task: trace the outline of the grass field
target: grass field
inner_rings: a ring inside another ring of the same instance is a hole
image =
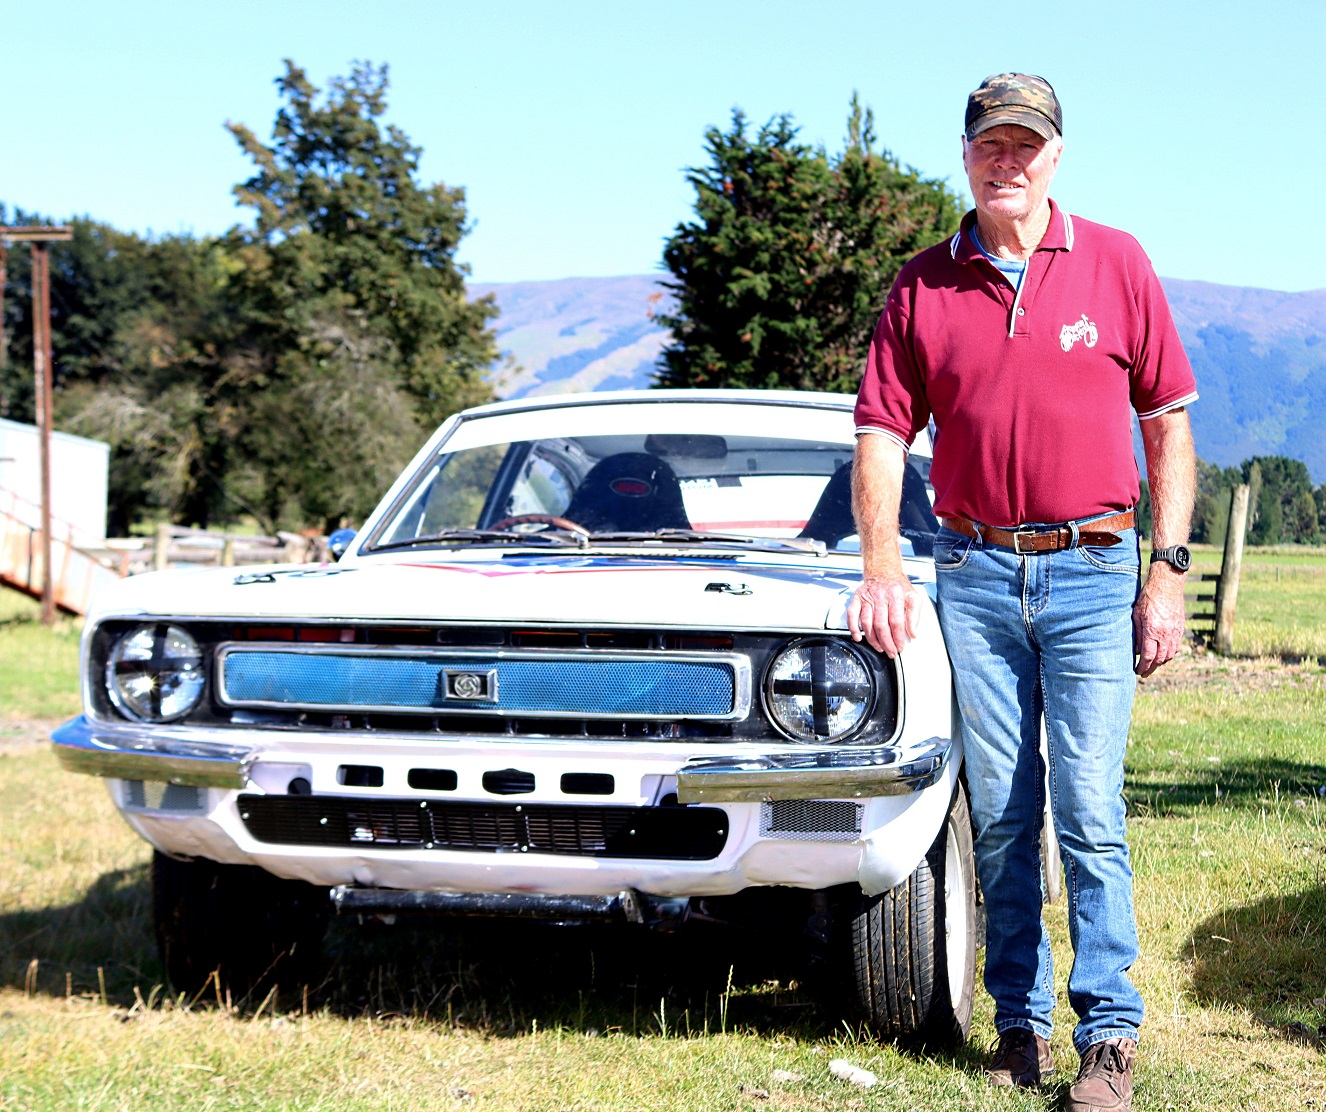
[[[1326,549],[1293,546],[1274,548],[1245,548],[1242,564],[1234,636],[1234,653],[1251,657],[1326,658]],[[1194,562],[1193,575],[1220,572],[1221,550],[1203,545],[1193,547]]]
[[[648,940],[628,947],[599,933],[504,929],[454,932],[332,925],[326,981],[307,1001],[298,992],[239,1008],[165,998],[151,936],[146,846],[121,823],[97,780],[63,774],[21,721],[74,713],[75,628],[44,632],[31,621],[32,608],[0,598],[0,702],[0,1109],[715,1109],[1056,1109],[1075,1066],[1064,986],[1070,953],[1063,904],[1046,908],[1056,952],[1061,1002],[1054,1045],[1062,1070],[1046,1093],[990,1092],[979,1073],[983,1050],[994,1037],[988,1000],[980,998],[970,1047],[952,1056],[918,1057],[878,1043],[793,982],[797,969],[730,935]],[[1186,657],[1142,685],[1135,713],[1127,782],[1142,957],[1133,973],[1148,1005],[1137,1109],[1301,1109],[1326,1105],[1326,672],[1326,555],[1256,554],[1247,561],[1240,606],[1253,655],[1279,645],[1293,660]],[[837,1056],[876,1072],[880,1085],[865,1091],[836,1080],[827,1067]]]

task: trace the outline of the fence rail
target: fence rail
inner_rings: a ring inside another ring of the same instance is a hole
[[[97,591],[124,576],[173,567],[230,566],[254,564],[319,562],[329,559],[325,537],[279,532],[275,537],[219,532],[161,524],[153,536],[105,539],[85,536],[70,523],[52,518],[51,555],[55,604],[65,614],[86,615]],[[40,507],[14,492],[0,489],[0,584],[40,600],[46,580],[42,559]]]

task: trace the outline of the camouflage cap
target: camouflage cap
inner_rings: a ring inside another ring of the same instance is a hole
[[[1042,77],[1017,73],[1002,73],[987,77],[968,98],[965,120],[965,133],[968,140],[997,125],[1010,124],[1028,128],[1047,140],[1062,135],[1062,113],[1059,101],[1051,85]]]

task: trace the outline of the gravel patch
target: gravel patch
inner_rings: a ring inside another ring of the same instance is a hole
[[[52,731],[60,722],[51,720],[0,719],[0,754],[17,753],[36,749],[48,743]]]
[[[1277,657],[1246,658],[1221,656],[1201,648],[1186,644],[1178,656],[1149,677],[1139,680],[1139,694],[1172,692],[1217,687],[1232,689],[1236,693],[1268,690],[1293,685],[1326,683],[1326,670],[1316,661],[1287,662]]]

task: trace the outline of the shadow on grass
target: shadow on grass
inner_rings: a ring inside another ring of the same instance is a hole
[[[738,1030],[816,1039],[841,1028],[847,1002],[833,988],[847,983],[837,969],[830,970],[801,931],[806,917],[785,916],[777,898],[748,910],[755,920],[786,921],[786,930],[694,923],[671,935],[618,924],[557,925],[402,916],[395,924],[333,917],[325,938],[324,955],[306,986],[282,986],[275,1001],[234,1000],[242,1013],[286,1011],[306,1006],[346,1017],[369,1015],[443,1021],[501,1036],[556,1026],[581,1031],[688,1034]],[[0,914],[0,985],[53,997],[91,995],[128,1009],[166,979],[153,936],[150,871],[146,865],[102,874],[78,903]],[[198,1006],[215,1005],[209,992]]]
[[[1158,769],[1149,769],[1143,774],[1128,770],[1124,792],[1130,816],[1164,817],[1170,815],[1184,816],[1199,808],[1217,805],[1254,806],[1264,801],[1315,796],[1326,783],[1326,765],[1268,758],[1253,760],[1226,760],[1201,768],[1183,769],[1175,775],[1162,778]]]
[[[1198,1002],[1249,1008],[1261,1021],[1287,1039],[1313,1042],[1322,1050],[1323,1044],[1318,1027],[1326,1022],[1323,1006],[1312,1002],[1326,996],[1326,886],[1320,885],[1300,892],[1269,897],[1247,904],[1222,910],[1199,924],[1186,941],[1179,958],[1193,960],[1193,991]]]
[[[0,985],[31,989],[52,995],[101,993],[103,982],[108,1000],[132,999],[134,985],[149,987],[161,980],[161,967],[155,952],[150,911],[150,883],[147,865],[112,871],[99,876],[82,900],[76,903],[0,914]]]

